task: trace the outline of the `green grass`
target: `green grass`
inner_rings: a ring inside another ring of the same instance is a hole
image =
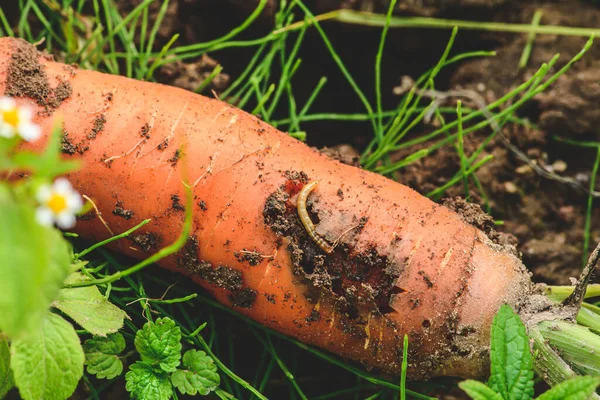
[[[435,97],[427,98],[427,92],[435,93],[435,80],[442,69],[470,58],[495,56],[494,52],[482,51],[454,55],[453,48],[458,28],[530,33],[522,60],[525,65],[533,42],[533,35],[546,33],[590,36],[600,30],[539,26],[539,16],[529,25],[490,24],[420,18],[397,18],[392,16],[393,0],[386,16],[343,11],[316,16],[300,1],[281,1],[273,32],[261,38],[239,39],[240,35],[254,23],[268,1],[262,0],[246,20],[223,36],[203,43],[183,45],[177,34],[161,47],[156,46],[159,27],[165,16],[169,0],[162,0],[156,20],[150,21],[149,5],[156,0],[144,0],[125,17],[119,13],[111,0],[18,0],[19,19],[14,30],[0,8],[0,34],[22,37],[33,43],[44,39],[45,48],[82,67],[151,81],[159,68],[174,61],[195,59],[208,52],[218,58],[220,49],[249,48],[254,52],[241,72],[220,97],[301,139],[307,137],[302,124],[313,121],[367,121],[374,136],[360,157],[364,168],[389,176],[447,146],[456,150],[460,162],[453,177],[426,195],[437,200],[453,185],[463,185],[467,198],[473,186],[485,200],[487,196],[476,175],[477,170],[493,158],[482,153],[507,123],[528,124],[515,114],[519,107],[547,88],[590,48],[592,41],[570,62],[551,75],[557,57],[542,65],[532,77],[499,99],[479,109],[438,107]],[[147,319],[168,316],[179,323],[188,344],[213,355],[222,375],[220,398],[265,398],[264,393],[272,391],[285,392],[290,399],[365,398],[429,398],[404,386],[407,362],[404,358],[401,383],[380,378],[326,353],[266,328],[217,303],[174,275],[157,271],[143,275],[133,273],[149,265],[148,261],[127,268],[129,262],[103,250],[101,243],[79,253],[91,261],[84,270],[104,291],[107,298],[128,311],[132,318],[122,332],[130,344],[136,332]],[[448,43],[437,64],[417,79],[414,89],[405,94],[394,109],[385,110],[382,101],[381,73],[387,32],[398,27],[444,28],[450,30]],[[294,75],[303,65],[299,56],[305,34],[310,29],[317,31],[348,86],[364,107],[364,112],[354,114],[310,113],[314,102],[327,88],[327,77],[322,76],[303,104],[299,104],[294,94]],[[333,18],[341,22],[383,27],[374,66],[374,106],[352,75],[319,22]],[[310,373],[317,366],[334,374],[347,383],[324,393],[318,391],[318,377]],[[465,154],[464,137],[475,132],[484,132],[488,136],[473,153]],[[412,133],[429,115],[441,122],[441,127],[417,137]],[[101,398],[112,384],[87,378],[93,398]],[[583,253],[587,254],[590,241],[592,194],[588,198]],[[589,188],[592,192],[600,163],[600,143],[588,144],[598,151]],[[228,67],[219,65],[195,91],[205,92],[212,79]],[[392,161],[391,154],[404,149],[414,149],[402,160]],[[241,330],[248,335],[239,347],[238,336],[229,334]],[[181,241],[162,252],[176,250]],[[428,390],[432,383],[414,390]],[[246,361],[249,352],[254,357]]]

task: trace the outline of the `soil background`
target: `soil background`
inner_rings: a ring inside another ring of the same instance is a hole
[[[485,152],[495,157],[476,174],[489,197],[491,216],[505,223],[494,229],[507,234],[506,240],[516,246],[535,281],[553,284],[569,284],[569,278],[578,276],[581,269],[587,194],[571,186],[541,176],[521,160],[499,140],[487,146]],[[502,129],[506,138],[538,166],[575,180],[585,187],[589,186],[596,151],[557,143],[555,136],[580,140],[600,140],[600,47],[597,43],[582,60],[548,90],[519,111],[519,117],[530,121],[537,129],[514,124]],[[460,89],[474,91],[489,103],[500,97],[532,75],[540,65],[560,53],[555,69],[560,68],[583,47],[587,38],[545,35],[537,35],[527,67],[519,71],[518,65],[526,40],[525,35],[472,31],[460,31],[451,54],[474,50],[496,50],[498,56],[467,61],[445,69],[435,82],[439,91]],[[470,20],[508,22],[529,24],[536,10],[543,11],[541,24],[596,28],[600,26],[600,8],[594,1],[442,0],[398,0],[396,14]],[[158,47],[165,43],[176,33],[182,34],[178,44],[206,41],[226,33],[246,18],[256,5],[257,0],[172,0],[159,33]],[[383,59],[383,109],[393,109],[401,99],[393,92],[407,76],[414,79],[436,63],[448,40],[449,30],[395,29],[390,31]],[[310,112],[363,112],[363,108],[340,73],[316,32],[309,29],[301,49],[302,66],[294,78],[298,105],[303,103],[318,80],[327,75],[328,83]],[[183,63],[172,64],[156,72],[159,81],[188,89],[196,88],[219,62],[225,69],[206,90],[222,91],[246,67],[253,50],[235,48]],[[381,30],[328,22],[323,25],[334,46],[365,93],[374,93],[374,61]],[[445,183],[461,168],[456,149],[446,147],[396,173],[395,179],[425,194]],[[368,123],[315,122],[302,124],[309,145],[334,149],[352,160],[353,148],[360,152],[371,138]],[[309,386],[311,392],[323,394],[336,378],[329,365],[304,352],[294,351],[299,365],[313,365],[307,375],[296,377],[301,387]],[[258,350],[244,348],[244,323],[233,321],[224,314],[219,324],[230,327],[234,349],[240,349],[236,356],[236,372],[252,371],[258,358]],[[386,12],[390,0],[306,0],[306,4],[317,14],[342,7],[365,11]],[[277,1],[270,1],[262,16],[239,39],[257,38],[270,32]],[[593,204],[591,247],[600,240],[600,203],[597,198]],[[464,398],[458,390],[449,394],[442,380],[423,389],[447,399]],[[284,398],[288,392],[285,377],[268,384],[270,398]],[[465,137],[465,152],[470,155],[489,134],[489,130]],[[451,204],[475,216],[472,220],[490,224],[477,210],[454,199]],[[117,1],[124,14],[139,4],[140,0]],[[457,185],[446,192],[448,198],[464,195],[463,185]],[[415,136],[436,129],[433,122],[417,126]],[[485,201],[473,190],[468,200],[483,206]],[[392,157],[401,158],[419,149],[413,147]],[[118,398],[123,389],[118,384],[110,398]],[[15,11],[8,5],[6,13],[15,18]],[[451,99],[443,106],[456,106],[455,99]],[[284,343],[281,348],[293,352],[292,346]],[[340,374],[339,379],[355,379],[350,375]],[[156,14],[160,4],[156,2],[153,9]],[[158,272],[173,280],[166,272]]]

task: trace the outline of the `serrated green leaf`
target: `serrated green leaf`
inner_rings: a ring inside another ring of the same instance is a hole
[[[488,385],[496,392],[500,393],[505,400],[525,400],[533,398],[533,372],[532,365],[533,359],[530,351],[529,342],[524,325],[518,315],[507,305],[503,305],[494,318],[492,326],[491,349],[491,374]]]
[[[14,385],[14,382],[12,372],[10,368],[10,349],[6,337],[0,334],[0,399],[2,399]]]
[[[41,226],[36,222],[33,207],[19,202],[15,199],[6,186],[0,183],[0,255],[0,325],[0,330],[13,340],[24,334],[38,330],[51,303],[56,297],[65,279],[71,271],[70,263],[71,259],[69,247],[66,241],[56,229]]]
[[[153,322],[149,322],[144,325],[142,329],[137,332],[134,343],[136,348],[140,354],[142,361],[159,368],[166,372],[174,372],[180,363],[182,346],[180,342],[181,338],[180,328],[169,318],[160,318]]]
[[[97,337],[86,340],[83,346],[85,354],[85,363],[87,372],[93,375],[100,379],[112,379],[121,374],[123,370],[123,364],[118,355],[126,348],[125,340],[121,333],[108,335],[107,337]]]
[[[126,390],[131,393],[131,399],[154,400],[167,400],[171,398],[172,394],[171,384],[170,384],[167,373],[163,372],[157,371],[145,362],[139,361],[132,365],[126,375]]]
[[[483,383],[478,381],[472,380],[467,380],[459,383],[459,387],[469,395],[472,399],[477,400],[501,400],[504,398],[498,393]]]
[[[56,314],[48,313],[41,326],[37,331],[23,339],[13,341],[11,347],[11,364],[16,385],[19,389],[21,397],[25,400],[54,400],[67,399],[74,391],[83,374],[84,354],[79,338],[71,324]]]
[[[198,393],[202,395],[206,395],[217,388],[220,383],[220,377],[217,372],[217,368],[212,358],[202,351],[190,350],[183,355],[183,365],[185,369],[175,371],[171,376],[171,383],[183,394],[195,395]]]
[[[600,377],[584,376],[572,378],[557,385],[537,398],[537,400],[587,400],[595,391],[600,384]]]
[[[115,333],[123,326],[123,322],[127,315],[124,311],[119,308],[106,299],[100,292],[96,286],[88,286],[90,287],[72,288],[66,288],[59,291],[58,298],[51,304],[55,307],[60,310],[74,320],[86,330],[96,336],[105,336],[110,333]],[[82,282],[89,279],[80,273],[73,273],[67,279],[65,283],[70,284]]]

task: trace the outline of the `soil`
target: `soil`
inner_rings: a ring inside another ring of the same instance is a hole
[[[47,75],[44,69],[39,62],[40,54],[48,59],[52,59],[51,55],[39,52],[25,41],[21,41],[13,53],[11,62],[8,69],[5,94],[9,96],[18,97],[27,97],[33,99],[38,105],[43,106],[46,112],[51,112],[59,106],[65,100],[70,97],[72,90],[71,85],[66,80],[61,82],[54,88],[50,87]],[[70,74],[75,74],[73,69],[67,71]]]
[[[123,218],[127,220],[131,219],[133,217],[134,213],[132,210],[126,209],[123,206],[123,202],[119,201],[115,204],[115,207],[112,212],[113,214]]]

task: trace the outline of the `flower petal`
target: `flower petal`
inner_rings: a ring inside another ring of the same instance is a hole
[[[20,135],[24,140],[29,142],[37,140],[41,135],[41,128],[37,125],[31,123],[27,123],[27,124],[20,125],[18,129]]]
[[[52,226],[52,225],[54,221],[54,217],[52,211],[48,208],[44,206],[40,206],[36,211],[36,220],[40,225],[47,226]]]
[[[9,138],[11,138],[15,136],[15,130],[11,125],[4,123],[0,120],[0,137]]]
[[[23,106],[18,108],[17,113],[19,121],[30,122],[31,122],[33,116],[33,112],[29,107]]]
[[[71,211],[69,212],[75,213],[79,212],[83,207],[83,201],[80,195],[74,191],[67,196],[67,208]]]
[[[62,229],[69,229],[75,226],[76,222],[76,218],[73,214],[68,211],[67,211],[59,213],[56,217],[56,222],[58,226]]]
[[[73,190],[71,184],[66,178],[62,177],[61,178],[57,178],[54,182],[53,187],[53,191],[56,193],[69,196]]]
[[[52,187],[48,184],[42,184],[38,189],[36,195],[36,199],[41,203],[43,203],[48,202],[52,195]]]
[[[16,106],[16,102],[13,98],[5,96],[1,97],[0,98],[0,111],[4,111],[14,109]]]

